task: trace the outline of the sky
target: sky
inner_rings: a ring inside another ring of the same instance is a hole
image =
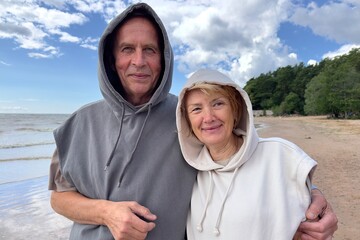
[[[280,67],[302,63],[306,65],[315,64],[326,58],[332,58],[347,53],[353,48],[360,47],[360,0],[240,0],[150,0],[145,2],[152,6],[162,20],[166,28],[175,53],[175,65],[171,93],[178,94],[186,79],[190,74],[200,68],[208,67],[217,69],[227,74],[243,87],[249,79],[274,70]],[[3,0],[0,3],[0,113],[72,113],[85,104],[102,99],[98,85],[97,70],[97,45],[103,31],[109,21],[131,4],[140,1],[99,0]]]

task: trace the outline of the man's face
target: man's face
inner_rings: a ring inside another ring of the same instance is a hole
[[[161,50],[159,46],[158,36],[155,28],[148,19],[137,17],[127,21],[122,27],[120,27],[116,35],[116,39],[114,48],[115,66],[116,70],[126,94],[125,98],[134,105],[140,105],[147,102],[151,97],[161,72]]]

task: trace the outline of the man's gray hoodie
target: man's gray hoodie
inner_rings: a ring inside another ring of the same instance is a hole
[[[80,194],[93,199],[104,199],[114,201],[135,201],[148,208],[157,216],[156,226],[148,235],[147,239],[185,239],[186,218],[191,197],[191,193],[197,172],[185,163],[180,150],[176,131],[175,116],[177,97],[168,93],[172,83],[173,63],[173,54],[166,31],[160,19],[152,9],[144,3],[139,3],[131,6],[109,23],[103,34],[99,44],[99,61],[98,74],[100,87],[104,100],[89,104],[76,111],[64,124],[54,131],[62,175]],[[156,90],[149,102],[140,106],[134,106],[123,98],[120,82],[111,62],[112,45],[109,37],[115,32],[126,16],[134,11],[148,15],[159,27],[163,40],[163,71]],[[71,233],[70,239],[113,239],[107,226],[88,225],[74,223]]]

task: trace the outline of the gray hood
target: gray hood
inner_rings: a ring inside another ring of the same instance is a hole
[[[127,9],[123,13],[119,15],[110,22],[104,32],[100,40],[98,52],[99,56],[98,69],[98,76],[101,92],[106,101],[115,112],[119,113],[124,104],[131,109],[141,111],[146,110],[149,105],[153,106],[164,100],[169,92],[172,84],[173,60],[173,54],[166,30],[161,20],[151,7],[144,3],[138,3]],[[120,81],[112,63],[112,46],[110,38],[122,23],[127,16],[133,12],[138,12],[146,15],[150,18],[153,19],[160,29],[162,40],[164,44],[163,54],[162,58],[163,70],[161,74],[160,81],[151,99],[144,105],[136,107],[126,101],[122,95],[122,89],[120,85]]]
[[[217,71],[213,70],[202,69],[194,73],[187,81],[184,87],[180,93],[176,113],[178,135],[181,148],[184,157],[188,164],[201,171],[207,171],[211,170],[222,171],[233,171],[238,168],[250,158],[256,147],[259,140],[254,124],[252,106],[248,94],[227,76]],[[243,135],[244,141],[240,151],[234,155],[228,164],[224,166],[212,161],[204,144],[199,141],[193,134],[189,135],[189,128],[185,118],[182,113],[180,108],[186,90],[197,82],[205,82],[231,86],[238,90],[242,98],[242,114],[241,119],[233,132],[239,136]]]

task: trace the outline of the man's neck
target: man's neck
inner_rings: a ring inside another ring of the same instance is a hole
[[[139,97],[133,96],[128,96],[127,95],[126,100],[135,106],[137,106],[142,105],[146,103],[150,100],[151,96],[143,96]]]

